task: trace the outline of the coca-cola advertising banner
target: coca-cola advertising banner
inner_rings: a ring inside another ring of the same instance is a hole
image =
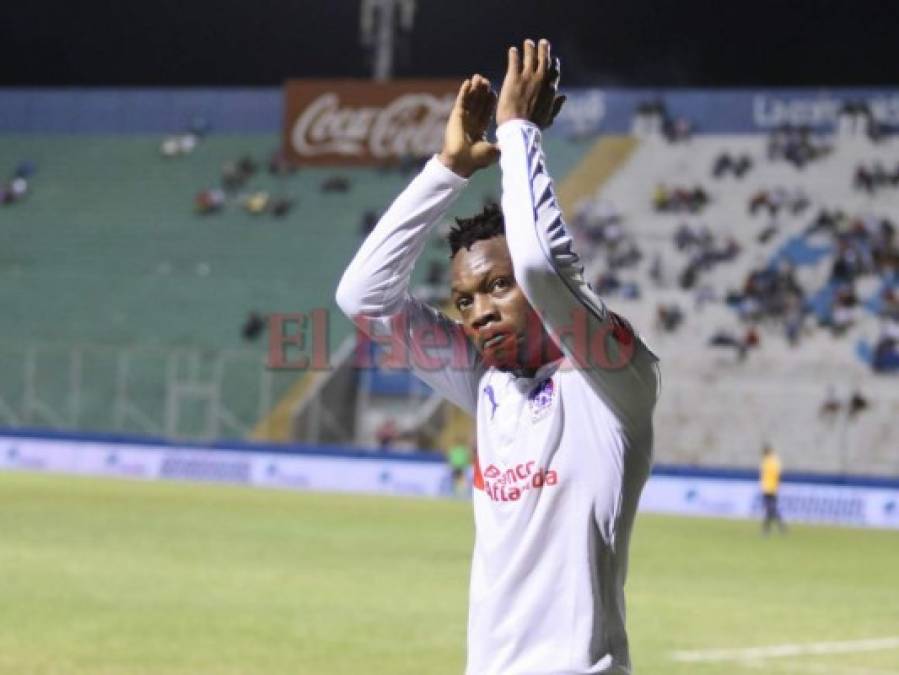
[[[284,148],[292,162],[305,165],[367,165],[387,163],[409,157],[425,157],[440,151],[445,125],[462,80],[403,80],[381,83],[358,80],[293,80],[285,83]]]

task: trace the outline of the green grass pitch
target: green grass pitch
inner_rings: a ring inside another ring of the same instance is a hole
[[[462,502],[297,493],[209,485],[135,482],[0,472],[0,674],[91,675],[461,674],[464,661],[467,579],[472,536],[470,505]],[[795,526],[787,537],[762,538],[755,523],[643,516],[638,519],[632,549],[628,596],[632,649],[637,675],[736,675],[758,673],[849,675],[899,675],[899,649],[685,665],[671,660],[673,651],[899,637],[899,533]]]

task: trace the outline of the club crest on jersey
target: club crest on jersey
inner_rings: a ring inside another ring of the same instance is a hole
[[[528,397],[528,402],[532,421],[536,422],[547,414],[551,407],[555,393],[555,388],[552,378],[547,378],[542,382],[532,391]]]

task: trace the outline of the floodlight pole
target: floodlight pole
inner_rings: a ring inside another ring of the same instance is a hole
[[[398,21],[405,30],[411,29],[415,7],[415,0],[363,0],[360,9],[360,32],[362,45],[373,48],[373,80],[384,81],[391,79],[394,67],[395,33]]]

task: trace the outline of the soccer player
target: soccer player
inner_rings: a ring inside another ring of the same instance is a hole
[[[625,622],[624,588],[630,535],[641,491],[650,470],[653,438],[652,417],[658,386],[657,359],[626,323],[610,311],[585,282],[558,205],[541,146],[541,129],[550,125],[565,99],[557,94],[559,61],[551,57],[549,42],[528,42],[508,52],[508,67],[498,100],[484,77],[476,75],[462,83],[446,129],[444,147],[390,206],[348,267],[336,291],[339,307],[370,335],[389,333],[401,342],[418,377],[476,417],[478,447],[473,496],[476,531],[470,583],[467,671],[468,675],[632,673]],[[498,160],[502,176],[502,210],[493,208],[459,223],[451,233],[452,299],[461,316],[460,324],[412,297],[408,290],[412,268],[432,229],[464,188],[470,175]],[[489,143],[486,132],[495,109],[498,143]]]
[[[782,534],[787,530],[778,508],[778,493],[781,477],[781,462],[769,444],[764,444],[760,469],[760,485],[762,493],[764,509],[764,518],[762,526],[763,533],[767,535],[770,530],[772,523],[776,523]]]

